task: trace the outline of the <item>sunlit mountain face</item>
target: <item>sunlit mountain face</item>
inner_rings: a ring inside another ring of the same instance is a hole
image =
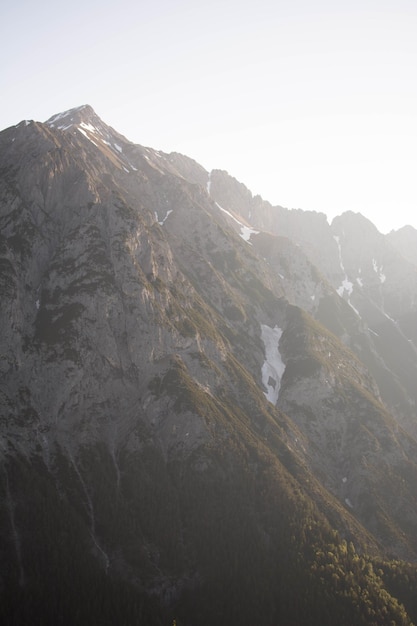
[[[416,231],[410,227],[384,236],[361,214],[345,213],[328,223],[324,214],[272,206],[222,170],[207,171],[189,157],[137,146],[99,119],[90,105],[55,115],[45,123],[23,122],[0,133],[0,331],[0,485],[1,621],[5,624],[143,624],[212,625],[411,624],[416,622],[417,546],[417,296]]]

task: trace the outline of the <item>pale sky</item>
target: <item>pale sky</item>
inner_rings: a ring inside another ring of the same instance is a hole
[[[0,130],[26,119],[44,121],[54,114],[88,102],[103,120],[134,142],[168,152],[177,151],[192,157],[207,169],[223,168],[257,194],[277,205],[325,212],[330,219],[348,209],[364,214],[384,233],[410,223],[417,229],[417,0],[332,0],[190,1],[186,0],[116,1],[5,0],[0,11]]]

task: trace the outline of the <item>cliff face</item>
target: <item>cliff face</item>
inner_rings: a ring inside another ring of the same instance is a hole
[[[417,538],[415,385],[417,365],[415,326],[417,282],[415,265],[362,217],[345,213],[330,226],[323,215],[272,207],[222,171],[207,172],[191,159],[134,145],[100,120],[87,105],[53,117],[47,123],[25,122],[0,133],[0,276],[1,284],[0,403],[3,506],[1,512],[2,556],[12,564],[2,583],[12,589],[9,611],[19,618],[19,593],[32,599],[37,566],[43,571],[69,559],[68,580],[83,562],[108,598],[115,594],[115,584],[126,584],[126,610],[156,620],[176,609],[189,624],[198,613],[206,624],[227,604],[223,623],[257,621],[259,603],[268,608],[263,623],[292,614],[299,577],[313,591],[314,550],[334,542],[337,554],[343,538],[353,541],[359,553],[416,559]],[[297,623],[310,623],[312,604],[299,605]],[[338,586],[326,578],[323,607]],[[53,582],[58,602],[63,602],[64,582]],[[131,599],[131,589],[140,595],[140,610]],[[46,549],[39,555],[33,544],[40,541]],[[385,589],[381,576],[371,589]],[[319,601],[316,619],[325,619]]]

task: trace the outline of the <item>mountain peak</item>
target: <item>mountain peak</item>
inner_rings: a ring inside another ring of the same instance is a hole
[[[337,232],[340,231],[350,232],[351,234],[360,233],[367,236],[374,237],[380,235],[380,234],[376,226],[367,218],[359,212],[348,210],[337,216],[333,219],[331,225],[333,230]]]
[[[417,230],[409,224],[397,230],[392,230],[387,236],[388,241],[395,247],[400,254],[417,266]]]
[[[93,108],[89,104],[85,104],[54,115],[45,122],[48,126],[62,130],[66,130],[74,125],[78,125],[81,123],[91,123],[92,120],[99,120],[99,119]]]
[[[45,122],[46,126],[55,131],[67,132],[74,135],[81,134],[120,168],[124,168],[127,171],[133,167],[123,154],[123,147],[130,143],[126,138],[105,123],[96,113],[90,105],[85,104],[54,115]]]

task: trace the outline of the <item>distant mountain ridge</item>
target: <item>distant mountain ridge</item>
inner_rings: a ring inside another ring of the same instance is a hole
[[[2,623],[74,623],[221,624],[410,624],[417,619],[415,597],[417,546],[417,265],[414,249],[417,232],[410,227],[384,236],[362,215],[346,212],[328,224],[325,214],[273,207],[224,171],[205,169],[189,157],[135,145],[103,122],[88,104],[53,116],[46,122],[23,122],[0,133],[0,281],[2,293],[0,347],[0,554],[7,567],[2,574]]]
[[[371,349],[383,355],[384,363],[377,366],[378,370],[389,369],[395,381],[401,377],[400,387],[406,383],[407,392],[401,401],[390,383],[384,399],[406,427],[416,435],[414,413],[410,408],[416,406],[415,382],[417,378],[415,359],[417,319],[416,314],[417,291],[416,258],[413,254],[417,231],[410,226],[383,236],[370,221],[359,213],[347,212],[333,220],[330,226],[324,214],[299,210],[290,210],[272,206],[258,197],[253,197],[247,189],[224,172],[220,172],[219,202],[227,202],[228,197],[246,198],[241,204],[243,216],[250,219],[253,227],[287,237],[303,250],[309,259],[343,299],[348,303],[359,319],[368,329],[368,337],[374,345]],[[343,339],[343,331],[336,317],[330,320],[322,298],[317,309],[301,304]],[[397,350],[402,351],[407,364],[390,351],[393,342],[397,344]],[[380,381],[381,394],[386,388],[386,382],[380,378],[381,374],[374,368],[372,372]],[[345,340],[352,348],[352,338],[346,335]],[[395,399],[394,405],[390,399]]]

